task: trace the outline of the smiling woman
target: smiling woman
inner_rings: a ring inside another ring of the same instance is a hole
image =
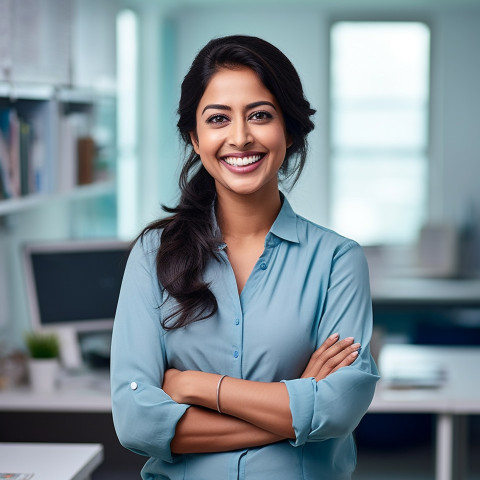
[[[225,190],[239,194],[255,194],[260,197],[265,195],[269,196],[278,190],[278,172],[284,160],[288,144],[286,128],[281,109],[273,95],[263,84],[258,77],[250,68],[237,68],[233,69],[222,68],[212,77],[197,108],[196,121],[196,129],[190,133],[195,152],[199,155],[205,168],[214,179],[218,197],[222,196]]]
[[[164,208],[171,215],[146,226],[132,250],[125,272],[114,325],[111,362],[113,414],[116,431],[122,444],[135,452],[151,457],[142,471],[143,479],[226,479],[271,480],[312,479],[349,480],[356,463],[352,432],[370,404],[378,376],[369,349],[372,321],[367,265],[359,244],[296,215],[278,185],[298,178],[306,158],[306,137],[313,127],[310,117],[314,113],[304,96],[299,76],[288,59],[272,45],[256,37],[234,36],[212,40],[199,52],[183,82],[178,127],[189,152],[180,178],[181,198],[176,208]]]

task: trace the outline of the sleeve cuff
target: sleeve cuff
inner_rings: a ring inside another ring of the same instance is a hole
[[[170,445],[175,433],[178,422],[190,405],[176,403],[164,392],[158,388],[134,382],[135,388],[128,386],[128,392],[124,387],[122,399],[116,394],[112,406],[115,429],[122,445],[135,453],[159,458],[164,461],[171,463],[175,462],[175,456],[171,451]]]
[[[290,440],[291,446],[300,446],[306,443],[311,427],[314,410],[313,410],[316,386],[315,378],[305,378],[290,380],[281,380],[286,385],[289,396],[289,402],[292,418],[292,424],[295,434],[295,440]]]

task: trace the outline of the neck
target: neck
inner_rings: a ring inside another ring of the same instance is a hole
[[[229,238],[244,238],[258,236],[266,236],[277,216],[281,207],[280,193],[278,187],[267,192],[259,192],[249,195],[239,195],[232,192],[220,192],[217,188],[217,220],[224,239]]]

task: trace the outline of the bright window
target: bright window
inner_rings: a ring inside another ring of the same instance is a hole
[[[330,133],[331,184],[330,209],[332,227],[340,233],[355,239],[364,245],[385,244],[406,244],[414,241],[426,217],[428,185],[428,151],[430,30],[425,24],[417,22],[359,22],[336,22],[331,29],[330,97],[331,102]]]
[[[136,13],[127,9],[119,12],[117,19],[117,77],[118,99],[117,117],[118,133],[118,161],[117,186],[118,218],[118,237],[128,239],[134,238],[138,229],[137,221],[138,211],[138,138],[137,132],[138,108],[137,100],[138,92],[137,74],[138,70],[138,18]]]

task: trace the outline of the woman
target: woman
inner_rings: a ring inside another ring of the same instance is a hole
[[[298,179],[306,158],[306,136],[314,127],[309,117],[314,113],[305,99],[299,77],[288,59],[274,46],[256,37],[232,36],[212,40],[198,54],[182,84],[178,128],[190,152],[180,177],[181,197],[177,208],[166,209],[171,215],[146,227],[132,251],[125,273],[116,316],[112,344],[112,392],[114,423],[121,443],[133,451],[151,457],[141,472],[144,479],[238,479],[258,480],[301,479],[348,479],[354,469],[356,457],[352,433],[371,402],[378,374],[369,352],[372,319],[367,266],[359,245],[296,215],[279,189],[279,180]]]

